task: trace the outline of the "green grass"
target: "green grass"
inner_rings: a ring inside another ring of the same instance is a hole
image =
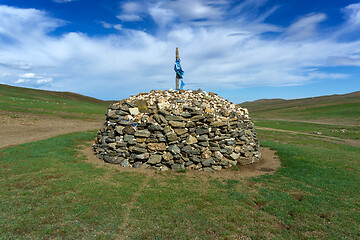
[[[355,92],[350,94],[326,96],[311,98],[288,100],[279,99],[277,100],[269,99],[271,100],[260,100],[252,102],[246,102],[240,105],[248,108],[253,118],[259,120],[280,119],[304,121],[315,121],[343,125],[341,124],[349,125],[347,124],[360,125],[360,92]]]
[[[210,172],[208,176],[190,174],[186,171],[174,171],[149,175],[138,172],[121,172],[113,168],[97,167],[85,161],[79,150],[85,145],[89,148],[96,134],[94,131],[69,134],[0,150],[0,239],[126,239],[221,239],[360,239],[360,148],[329,142],[324,137],[265,130],[257,130],[261,145],[276,150],[282,166],[275,174],[240,180],[215,178]],[[16,111],[80,118],[104,115],[107,103],[70,93],[60,93],[18,88],[0,85],[0,110],[11,112],[10,117],[17,118]],[[255,116],[263,116],[273,119],[280,118],[282,113],[290,118],[301,112],[300,117],[318,120],[327,117],[342,123],[342,116],[354,124],[358,115],[357,105],[352,98],[340,98],[339,108],[328,107],[333,98],[325,97],[326,106],[320,106],[309,100],[304,105],[307,111],[295,106],[276,105],[266,116],[255,112]],[[256,118],[255,126],[288,130],[306,133],[318,131],[327,136],[334,136],[344,139],[358,139],[359,128],[343,124],[339,126],[285,121],[274,121],[263,118]]]
[[[90,132],[70,134],[6,149],[0,152],[1,169],[1,211],[0,234],[1,238],[31,239],[54,238],[112,239],[127,236],[133,239],[207,239],[211,238],[230,239],[245,237],[257,239],[352,239],[359,238],[360,216],[359,188],[360,184],[360,148],[330,143],[317,139],[284,133],[279,137],[278,133],[267,131],[258,131],[262,144],[277,151],[283,166],[277,173],[241,181],[217,179],[210,176],[206,178],[194,175],[187,176],[182,173],[169,172],[146,176],[139,173],[122,173],[106,168],[96,168],[92,165],[81,160],[78,150],[80,146],[94,137],[95,133]],[[146,186],[139,193],[140,185],[147,182]],[[139,196],[133,200],[136,192]]]
[[[66,118],[70,118],[89,119],[103,117],[109,104],[108,102],[72,93],[46,91],[31,89],[15,87],[0,84],[0,110],[8,112],[23,112],[44,115],[42,114],[49,115],[60,116]]]
[[[360,126],[331,125],[321,124],[301,122],[290,121],[270,120],[257,120],[255,123],[257,127],[263,127],[293,131],[307,133],[321,132],[322,135],[335,137],[346,139],[360,139]]]
[[[78,155],[77,146],[84,141],[88,141],[93,138],[94,132],[87,132],[67,135],[6,149],[0,152],[1,169],[0,234],[2,240],[12,238],[16,239],[67,238],[75,239],[82,238],[106,238],[115,234],[119,225],[124,220],[123,215],[125,208],[124,203],[128,202],[144,180],[144,176],[138,174],[122,173],[96,168],[89,164],[85,164]]]

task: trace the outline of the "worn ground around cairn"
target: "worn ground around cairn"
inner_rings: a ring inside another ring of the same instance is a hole
[[[69,119],[53,116],[41,116],[29,113],[11,113],[11,116],[6,112],[0,112],[0,127],[1,131],[0,138],[0,149],[16,145],[49,138],[59,135],[74,132],[90,130],[97,130],[103,125],[103,119],[95,120],[89,120]],[[192,176],[193,174],[210,175],[215,177],[239,179],[240,178],[253,177],[269,173],[274,173],[280,166],[280,162],[274,152],[265,148],[261,148],[262,156],[260,162],[252,165],[239,167],[239,171],[225,170],[213,173],[207,173],[196,171],[189,171],[185,174]],[[153,175],[155,171],[150,169],[129,169],[113,164],[108,164],[95,156],[92,150],[92,143],[89,143],[81,152],[86,156],[87,162],[94,164],[99,167],[106,167],[115,168],[121,171],[135,171]]]

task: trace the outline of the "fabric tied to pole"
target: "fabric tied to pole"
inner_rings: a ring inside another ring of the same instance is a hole
[[[183,88],[185,85],[186,84],[182,81],[184,80],[181,80],[180,90],[183,90]]]
[[[174,69],[176,73],[179,78],[179,79],[183,79],[183,76],[184,72],[181,67],[180,61],[181,60],[177,58],[175,64]]]

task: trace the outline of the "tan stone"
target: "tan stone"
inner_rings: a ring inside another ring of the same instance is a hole
[[[148,143],[147,146],[149,150],[154,151],[166,151],[166,145],[163,141],[162,143]]]
[[[181,128],[177,129],[174,129],[174,132],[179,136],[184,134],[187,133],[188,130],[186,129]]]
[[[203,159],[207,159],[211,157],[212,153],[210,150],[206,150],[201,154],[201,158]]]
[[[190,145],[198,142],[196,137],[195,137],[191,135],[189,136],[188,137],[185,142],[186,142],[186,144]]]

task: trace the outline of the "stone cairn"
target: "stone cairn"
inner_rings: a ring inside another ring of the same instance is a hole
[[[253,125],[246,109],[233,104],[214,93],[206,93],[200,89],[196,91],[186,90],[175,91],[171,90],[157,91],[153,90],[149,93],[141,93],[137,95],[110,105],[107,111],[105,125],[98,131],[93,148],[98,157],[108,163],[119,164],[124,167],[145,168],[153,168],[163,171],[170,169],[174,170],[191,169],[210,171],[225,169],[237,165],[245,165],[259,161],[260,156],[259,145]]]

